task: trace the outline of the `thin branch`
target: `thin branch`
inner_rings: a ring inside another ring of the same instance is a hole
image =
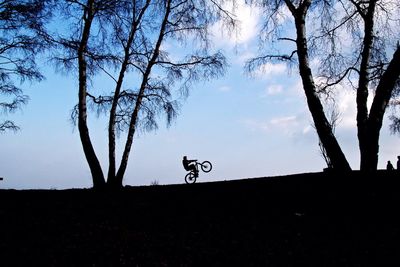
[[[98,67],[108,76],[116,83],[117,83],[117,81],[115,77],[104,68],[99,64],[97,62],[96,60],[96,62]]]
[[[296,43],[296,40],[291,38],[281,37],[283,38],[278,38],[278,40],[286,41],[290,41]]]
[[[358,73],[359,73],[359,70],[354,67],[349,67],[351,68],[346,69],[342,76],[340,76],[338,80],[334,81],[335,82],[324,84],[326,85],[319,90],[319,91],[323,91],[327,88],[338,84],[348,75],[350,71],[354,71]]]

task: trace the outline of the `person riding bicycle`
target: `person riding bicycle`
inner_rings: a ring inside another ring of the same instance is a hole
[[[184,155],[182,162],[183,166],[186,171],[193,171],[196,177],[198,177],[198,176],[197,163],[196,165],[197,160],[188,160],[186,155],[185,157]]]

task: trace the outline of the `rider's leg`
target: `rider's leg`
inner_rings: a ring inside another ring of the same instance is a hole
[[[194,173],[195,177],[198,177],[198,173],[197,164],[193,164],[192,166],[191,164],[191,168]]]

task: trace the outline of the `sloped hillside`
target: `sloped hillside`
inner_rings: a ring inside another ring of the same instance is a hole
[[[122,192],[97,192],[87,189],[61,190],[0,190],[0,266],[383,266],[387,265],[400,266],[400,207],[400,173],[380,171],[368,177],[359,171],[345,174],[325,173],[313,173],[200,184],[136,187],[126,187]]]

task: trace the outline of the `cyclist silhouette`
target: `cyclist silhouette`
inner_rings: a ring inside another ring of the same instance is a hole
[[[185,157],[184,155],[182,162],[183,166],[186,171],[192,171],[194,172],[196,177],[198,176],[198,171],[196,165],[197,160],[188,160],[186,155]]]

